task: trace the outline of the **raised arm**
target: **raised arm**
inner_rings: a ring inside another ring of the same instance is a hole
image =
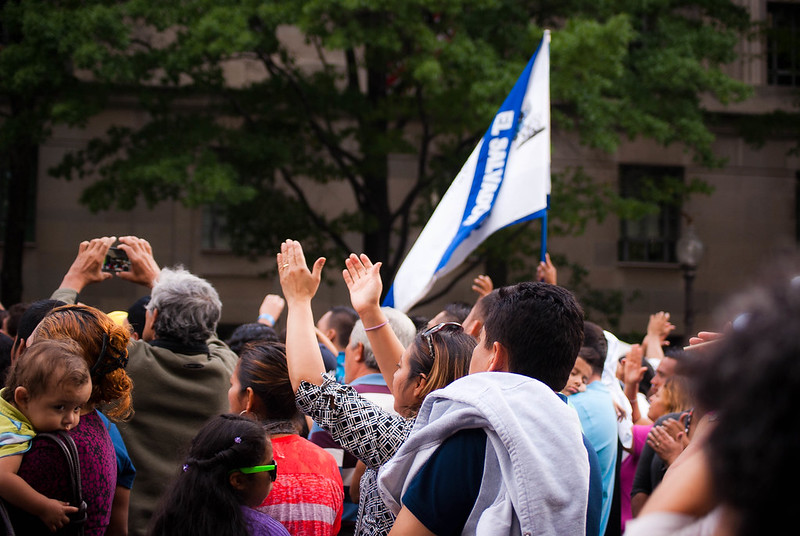
[[[557,269],[550,259],[549,253],[545,253],[545,261],[539,263],[537,267],[536,277],[537,281],[542,281],[553,285],[557,285]]]
[[[277,254],[277,263],[280,282],[287,305],[286,351],[289,375],[293,390],[296,391],[303,380],[319,385],[323,384],[321,374],[326,371],[316,336],[311,302],[320,284],[322,268],[325,262],[325,258],[318,258],[310,271],[307,265],[302,248],[299,242],[287,239],[281,246],[281,252]]]
[[[256,322],[272,327],[275,326],[283,311],[285,306],[285,301],[281,296],[274,294],[267,294],[264,298],[259,308],[259,314]]]
[[[358,255],[352,254],[345,262],[346,268],[343,272],[343,278],[349,290],[352,305],[362,321],[374,355],[387,386],[391,386],[393,382],[393,376],[405,348],[392,329],[380,306],[380,296],[382,289],[382,283],[379,272],[382,262],[373,264],[365,254]]]
[[[78,254],[62,280],[59,288],[71,289],[79,293],[89,284],[102,281],[111,278],[113,274],[102,271],[103,262],[110,246],[116,241],[116,237],[94,238],[93,240],[80,242]]]
[[[491,292],[494,288],[493,282],[489,276],[482,273],[473,280],[472,289],[474,291],[479,295],[478,299],[482,298]]]
[[[631,417],[634,424],[641,424],[650,423],[649,419],[642,420],[642,416],[638,403],[638,395],[639,385],[647,369],[642,366],[643,351],[640,345],[634,344],[626,355],[622,362],[623,372],[623,390],[632,407],[632,413]]]
[[[160,268],[154,258],[152,247],[147,240],[133,236],[124,236],[119,239],[120,243],[119,248],[125,251],[131,263],[130,270],[116,273],[118,277],[130,282],[142,285],[148,288],[152,288],[160,273]]]
[[[662,346],[668,345],[667,336],[676,328],[670,321],[670,315],[668,312],[660,311],[657,313],[650,315],[647,329],[647,333],[642,343],[645,348],[645,358],[659,360],[663,358],[664,354]]]

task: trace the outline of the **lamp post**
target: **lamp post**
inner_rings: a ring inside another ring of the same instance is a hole
[[[686,340],[694,334],[693,282],[696,274],[696,269],[702,258],[704,251],[704,245],[695,232],[694,227],[690,219],[685,231],[676,244],[676,254],[683,272],[684,284],[684,315],[685,333]]]

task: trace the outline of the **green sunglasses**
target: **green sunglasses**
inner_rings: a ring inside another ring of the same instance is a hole
[[[275,460],[271,460],[271,464],[267,465],[263,465],[239,468],[233,469],[229,471],[229,475],[237,471],[246,474],[251,474],[263,472],[268,472],[270,477],[271,481],[275,481],[277,477],[277,465]]]

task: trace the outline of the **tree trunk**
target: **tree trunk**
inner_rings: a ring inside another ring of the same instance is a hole
[[[0,271],[0,301],[7,307],[21,301],[23,289],[22,267],[27,224],[29,220],[30,199],[35,190],[38,172],[38,145],[22,142],[14,145],[8,152],[6,170],[8,180],[5,194],[8,204],[8,210],[5,216],[5,226],[2,267]]]

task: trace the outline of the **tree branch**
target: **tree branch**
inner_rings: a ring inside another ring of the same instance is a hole
[[[258,56],[272,76],[279,76],[288,81],[295,91],[299,98],[301,104],[306,113],[306,117],[310,126],[315,133],[317,138],[327,150],[329,154],[341,171],[345,179],[347,179],[354,191],[358,193],[362,186],[357,177],[351,173],[348,164],[344,161],[348,159],[351,163],[356,164],[360,161],[352,154],[338,146],[328,141],[328,134],[313,118],[311,108],[300,85],[288,71],[278,66],[269,56],[265,56],[262,51],[257,51]]]
[[[315,225],[335,243],[340,247],[345,255],[354,250],[342,239],[342,237],[334,231],[323,218],[318,215],[311,205],[301,187],[293,179],[290,173],[284,168],[279,169],[283,179],[290,188],[295,194],[300,202],[304,207]]]

